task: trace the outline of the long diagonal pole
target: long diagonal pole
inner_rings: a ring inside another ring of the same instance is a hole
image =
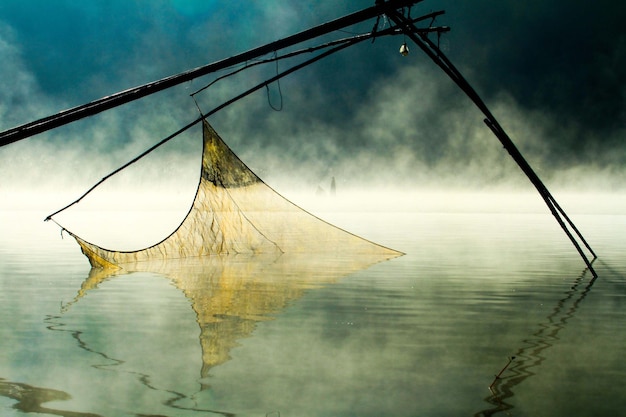
[[[322,24],[287,37],[213,63],[136,87],[125,90],[61,112],[0,132],[0,147],[44,132],[99,113],[144,97],[205,75],[219,71],[255,59],[259,57],[324,35],[392,12],[397,9],[411,6],[424,0],[389,0],[384,2],[377,1],[373,6]]]
[[[485,115],[484,121],[535,187],[553,215],[584,261],[593,276],[598,277],[592,265],[592,261],[596,259],[596,255],[577,228],[554,198],[545,185],[526,160],[483,101],[477,93],[452,63],[439,48],[436,44],[429,39],[427,33],[420,33],[412,21],[396,10],[392,10],[388,16],[395,23],[403,29],[404,33],[432,59],[466,94]],[[594,257],[590,260],[575,237],[574,233]]]

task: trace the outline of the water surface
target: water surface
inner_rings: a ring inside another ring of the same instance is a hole
[[[379,262],[292,258],[210,262],[108,275],[93,271],[73,240],[42,220],[46,213],[2,211],[0,246],[0,409],[2,415],[121,416],[461,416],[504,415],[533,416],[585,416],[620,415],[626,407],[623,389],[626,376],[623,347],[626,343],[625,215],[582,213],[573,217],[600,257],[594,264],[599,276],[595,281],[553,219],[544,212],[455,212],[328,212],[326,218],[364,236],[407,253],[402,257]]]

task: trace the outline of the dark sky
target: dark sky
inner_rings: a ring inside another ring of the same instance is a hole
[[[271,180],[287,177],[310,185],[336,175],[341,183],[416,184],[483,186],[520,182],[520,173],[482,122],[471,102],[413,45],[407,58],[398,54],[402,36],[362,44],[313,65],[281,81],[283,111],[274,112],[263,89],[212,117],[210,122],[244,160]],[[605,187],[619,188],[623,182],[626,156],[626,9],[617,2],[477,0],[472,2],[434,1],[419,2],[412,10],[412,16],[445,9],[435,23],[453,28],[440,41],[443,49],[479,93],[540,175],[558,186],[588,187],[600,180]],[[143,1],[117,0],[88,1],[4,0],[0,5],[0,126],[2,130],[112,93],[213,62],[371,5],[374,1],[302,1],[270,0],[261,2],[197,0]],[[93,176],[83,176],[86,185],[198,116],[189,94],[213,80],[206,77],[138,102],[0,150],[2,176],[16,181],[45,183],[55,170],[54,182],[76,179],[75,170],[93,171]],[[197,97],[204,112],[276,72],[272,64],[219,83]],[[190,144],[194,139],[181,140],[160,155],[176,155],[176,162],[198,152]],[[373,20],[348,30],[361,33],[372,29]],[[269,90],[272,104],[280,104],[277,84]],[[331,38],[346,37],[349,33],[335,33]]]

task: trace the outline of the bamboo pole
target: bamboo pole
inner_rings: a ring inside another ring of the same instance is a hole
[[[482,112],[486,117],[484,121],[535,187],[553,215],[578,252],[593,276],[598,277],[592,265],[592,260],[596,259],[595,253],[574,224],[549,191],[545,185],[521,153],[478,94],[441,50],[428,37],[427,33],[420,33],[411,20],[398,11],[393,11],[388,15],[390,19],[404,30],[405,34],[418,46],[451,78]],[[569,227],[571,228],[594,258],[589,259],[572,233]]]
[[[191,80],[259,57],[324,35],[384,14],[388,14],[398,9],[411,6],[424,0],[389,0],[379,1],[373,6],[322,24],[287,37],[222,60],[175,75],[122,91],[93,101],[7,130],[0,133],[0,147],[73,122],[99,113],[172,87]]]

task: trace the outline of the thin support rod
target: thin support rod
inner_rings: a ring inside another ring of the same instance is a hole
[[[375,37],[393,34],[397,28],[391,28],[383,32],[380,32],[375,35],[369,33],[367,34],[359,35],[346,39],[344,43],[337,46],[329,50],[323,52],[318,55],[292,67],[262,82],[216,107],[204,115],[204,118],[211,116],[229,105],[258,90],[278,80],[283,77],[303,68],[332,54],[363,41]]]
[[[175,75],[119,92],[73,108],[0,132],[0,147],[99,113],[172,87],[199,77],[240,64],[244,62],[253,60],[259,57],[327,34],[402,8],[411,6],[424,0],[390,0],[386,1],[377,1],[374,6],[361,10],[292,35],[225,59]]]
[[[248,64],[221,76],[215,79],[208,84],[192,93],[191,97],[207,89],[222,79],[229,77],[248,69],[256,66],[287,59],[306,53],[312,53],[319,50],[347,42],[363,36],[367,39],[372,38],[373,40],[378,37],[402,33],[402,31],[396,26],[379,31],[373,31],[369,33],[365,33],[360,35],[355,35],[349,38],[336,39],[322,44],[290,52],[279,56],[275,56]],[[449,31],[449,28],[443,28],[437,27],[435,28],[430,27],[417,29],[422,33],[439,32]],[[443,11],[439,11],[410,20],[414,23],[436,16],[443,13]]]
[[[111,177],[139,160],[170,140],[184,132],[206,118],[216,113],[226,107],[277,80],[315,62],[355,44],[376,36],[382,36],[394,33],[395,28],[391,28],[376,34],[365,34],[346,39],[344,43],[321,53],[262,82],[214,108],[193,121],[184,126],[174,133],[168,136],[146,150],[134,158],[105,176],[83,194],[76,200],[53,213],[47,216],[44,221],[52,220],[52,217],[73,206],[83,200],[86,196]]]
[[[212,81],[189,95],[194,96],[210,87],[222,79],[229,77],[256,66],[262,65],[287,59],[306,53],[312,53],[322,49],[352,41],[357,38],[363,36],[367,39],[385,35],[393,34],[400,30],[396,27],[392,27],[380,32],[372,32],[354,36],[349,38],[345,38],[333,40],[320,45],[309,47],[284,54],[283,55],[275,56],[262,60],[253,62],[239,68],[216,78]]]
[[[108,179],[139,160],[153,151],[170,140],[184,132],[202,120],[201,117],[186,125],[149,148],[147,149],[137,156],[116,169],[101,179],[77,199],[71,203],[49,215],[43,220],[45,221],[52,220],[52,217],[80,202],[85,197]]]
[[[595,253],[579,231],[564,211],[558,204],[555,199],[507,134],[478,94],[441,50],[429,39],[427,34],[419,31],[411,21],[395,9],[388,14],[389,18],[403,29],[404,33],[418,46],[450,77],[486,116],[485,122],[504,147],[536,188],[553,215],[576,249],[593,275],[597,277],[591,262],[567,226],[568,223],[595,259]]]

